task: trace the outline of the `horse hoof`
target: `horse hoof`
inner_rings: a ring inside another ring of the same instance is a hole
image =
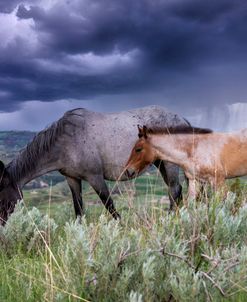
[[[121,217],[119,213],[118,212],[114,212],[112,215],[115,220],[119,220],[117,219],[121,220]]]

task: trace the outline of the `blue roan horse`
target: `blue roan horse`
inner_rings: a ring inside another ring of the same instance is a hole
[[[31,180],[48,172],[56,170],[65,176],[72,193],[73,201],[76,215],[80,217],[83,213],[83,206],[81,194],[81,180],[87,180],[97,193],[105,206],[115,219],[120,217],[115,208],[107,187],[105,180],[117,180],[121,174],[134,144],[138,137],[137,124],[144,124],[150,127],[175,127],[179,125],[189,126],[189,122],[159,106],[149,106],[143,108],[117,113],[105,114],[93,112],[83,109],[76,109],[66,112],[63,117],[46,129],[37,134],[31,143],[26,146],[13,161],[6,166],[0,161],[0,217],[2,225],[12,212],[17,201],[22,198],[21,188]],[[169,187],[171,204],[181,196],[181,187],[179,183],[177,166],[166,162],[159,161],[153,163],[160,171],[164,180]],[[119,180],[129,179],[127,175],[123,174]]]

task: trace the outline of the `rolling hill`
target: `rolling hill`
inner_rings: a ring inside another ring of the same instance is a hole
[[[0,160],[6,164],[13,160],[16,155],[32,140],[36,133],[29,131],[0,131]],[[64,181],[64,177],[57,172],[52,172],[41,177],[29,183],[26,187],[32,189],[41,187],[46,184],[51,184],[49,183],[55,184],[59,182]]]

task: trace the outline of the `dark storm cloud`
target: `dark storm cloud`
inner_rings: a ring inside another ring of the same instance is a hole
[[[241,1],[220,0],[216,2],[205,2],[192,0],[184,1],[133,1],[108,0],[104,1],[83,1],[74,6],[67,5],[55,7],[47,11],[41,7],[33,6],[28,9],[21,4],[18,9],[17,16],[25,19],[32,18],[35,23],[35,29],[39,32],[45,34],[41,41],[53,51],[71,53],[86,52],[91,51],[97,54],[109,53],[117,48],[121,51],[125,51],[135,48],[139,48],[151,59],[155,61],[160,58],[162,62],[181,61],[196,54],[201,55],[215,45],[206,45],[211,40],[224,40],[227,36],[228,30],[234,29],[236,19],[242,26],[246,24],[246,5]]]
[[[1,1],[0,4],[0,12],[9,13],[12,11],[19,2],[18,0],[12,0],[7,1]]]
[[[49,101],[68,98],[81,99],[85,97],[91,98],[102,94],[127,93],[140,91],[164,89],[173,85],[183,77],[196,77],[197,73],[209,64],[245,64],[247,48],[246,39],[247,17],[247,7],[244,1],[236,0],[201,1],[195,0],[145,1],[141,0],[131,1],[114,0],[96,1],[88,0],[54,1],[54,5],[47,8],[44,2],[25,1],[21,3],[14,1],[1,2],[0,11],[9,12],[18,5],[17,15],[19,22],[32,20],[30,27],[34,36],[23,36],[17,35],[0,50],[0,110],[13,110],[14,106],[26,100],[34,100]],[[92,58],[84,55],[93,54]],[[93,60],[99,60],[98,65]],[[6,105],[7,101],[12,105]]]
[[[164,4],[154,5],[150,2],[134,1],[112,1],[93,1],[91,6],[90,2],[83,1],[83,5],[77,5],[77,15],[68,14],[67,6],[56,8],[46,11],[39,7],[31,7],[29,10],[22,5],[18,8],[17,17],[26,19],[31,18],[35,21],[35,29],[39,32],[43,34],[42,42],[53,51],[71,53],[87,52],[91,51],[97,54],[105,54],[114,51],[116,48],[123,52],[136,48],[140,49],[149,59],[155,61],[161,59],[167,63],[178,60],[184,61],[189,55],[200,37],[201,31],[200,24],[192,24],[176,17],[176,7],[169,6]]]
[[[20,0],[1,0],[0,5],[0,14],[1,12],[4,13],[9,13],[13,11],[21,2]],[[26,0],[25,3],[30,3],[35,4],[39,1],[37,0]]]
[[[188,20],[198,20],[199,22],[210,23],[213,21],[217,21],[221,16],[225,16],[225,14],[231,13],[235,10],[242,7],[243,2],[238,0],[236,1],[229,1],[231,0],[225,1],[201,1],[189,0],[185,2],[180,1],[176,2],[171,6],[171,11],[178,16]]]

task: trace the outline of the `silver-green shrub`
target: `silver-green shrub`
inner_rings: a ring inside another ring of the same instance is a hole
[[[23,293],[25,291],[28,301],[75,301],[80,300],[108,302],[113,301],[147,302],[166,301],[246,301],[247,281],[247,208],[245,203],[238,202],[236,208],[236,194],[229,194],[223,201],[216,194],[212,198],[198,202],[192,202],[172,213],[151,210],[144,207],[138,213],[133,209],[123,213],[121,222],[115,221],[108,216],[102,215],[92,222],[84,217],[80,220],[61,223],[59,210],[56,214],[60,227],[51,219],[36,209],[28,210],[20,203],[4,228],[0,228],[1,247],[3,263],[0,267],[0,276],[9,287],[1,287],[0,296],[4,302],[9,295],[14,302],[16,298],[8,288],[16,288]],[[26,252],[32,250],[32,257],[23,259]],[[14,269],[23,274],[21,280],[16,271],[10,274]]]
[[[55,233],[57,226],[54,220],[50,218],[46,215],[42,215],[38,209],[34,207],[30,210],[26,208],[23,202],[18,202],[13,213],[8,220],[5,226],[0,228],[0,245],[2,249],[4,249],[10,253],[14,253],[21,249],[25,251],[30,251],[47,244],[49,238],[53,237]]]

